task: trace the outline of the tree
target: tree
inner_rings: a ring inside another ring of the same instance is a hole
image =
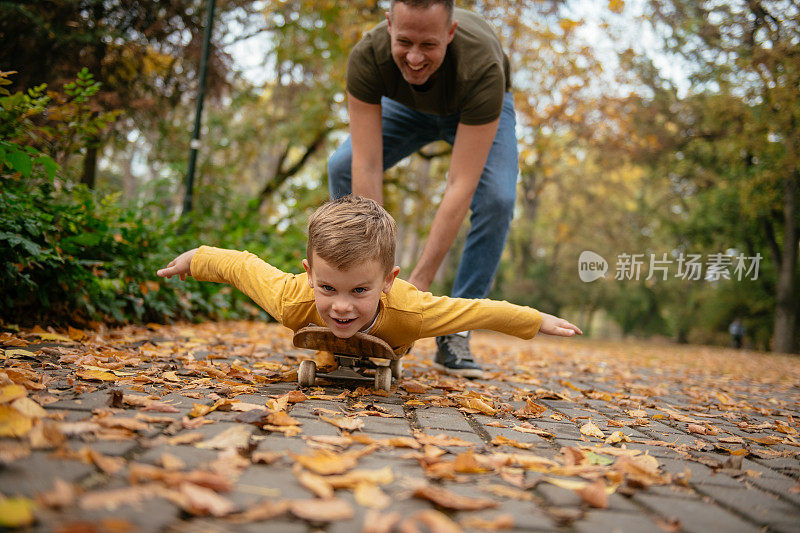
[[[689,158],[692,174],[683,174],[682,179],[693,182],[702,189],[714,186],[734,188],[742,201],[728,206],[735,210],[732,217],[746,223],[768,248],[776,270],[773,349],[780,352],[798,352],[798,251],[800,247],[800,81],[800,56],[797,45],[800,34],[800,8],[795,1],[772,1],[742,0],[722,3],[688,0],[651,0],[653,19],[668,28],[667,48],[697,67],[691,77],[692,91],[680,107],[681,141],[678,154]],[[725,227],[734,238],[738,232],[735,225]]]
[[[169,109],[195,96],[206,0],[180,0],[173,2],[160,2],[152,0],[46,0],[33,2],[0,1],[0,39],[4,44],[0,51],[0,66],[19,71],[16,87],[29,87],[44,83],[55,89],[70,80],[85,66],[103,84],[103,90],[98,96],[96,113],[124,107],[129,118],[142,128]],[[218,97],[227,85],[232,60],[217,46],[212,49],[208,78],[211,98]],[[228,20],[246,16],[254,11],[253,3],[243,0],[218,1],[218,17]],[[99,136],[87,145],[82,181],[94,185],[97,153],[103,141]]]

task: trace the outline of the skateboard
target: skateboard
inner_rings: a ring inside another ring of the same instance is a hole
[[[385,341],[369,334],[358,332],[350,338],[338,338],[328,327],[308,326],[297,331],[293,338],[294,347],[332,352],[339,368],[331,372],[317,374],[316,363],[312,360],[302,360],[298,370],[298,384],[302,387],[314,386],[317,377],[366,381],[374,381],[374,389],[389,391],[392,377],[399,379],[403,373],[401,355],[397,355]],[[366,369],[375,369],[374,377],[365,374]]]

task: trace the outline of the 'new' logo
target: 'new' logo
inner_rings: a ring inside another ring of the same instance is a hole
[[[608,271],[608,263],[603,257],[594,252],[586,250],[581,253],[578,260],[579,274],[581,281],[586,282],[591,282],[605,276]]]

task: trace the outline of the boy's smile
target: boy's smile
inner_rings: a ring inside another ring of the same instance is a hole
[[[325,323],[337,337],[347,338],[359,331],[367,329],[373,322],[378,312],[378,306],[382,292],[388,293],[399,270],[396,266],[385,276],[383,266],[376,260],[369,260],[346,270],[342,270],[329,263],[314,253],[312,263],[304,258],[303,265],[308,275],[309,284],[314,291],[316,308]]]

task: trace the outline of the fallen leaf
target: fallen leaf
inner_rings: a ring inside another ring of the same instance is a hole
[[[27,396],[27,390],[24,386],[17,384],[5,385],[7,386],[0,387],[0,404],[4,404],[9,403],[20,398]]]
[[[65,508],[73,505],[77,497],[77,491],[75,485],[69,483],[60,478],[55,478],[52,489],[48,491],[38,493],[36,499],[39,504],[47,507],[56,508]]]
[[[0,405],[0,437],[21,437],[27,434],[33,426],[33,419],[24,415],[12,407],[7,405]]]
[[[225,430],[208,440],[196,444],[195,447],[203,449],[221,449],[232,448],[243,449],[248,447],[253,430],[252,426],[246,425],[235,425]]]
[[[363,420],[359,418],[350,418],[342,416],[336,417],[332,417],[320,416],[321,419],[333,425],[342,430],[353,431],[363,428],[364,424]]]
[[[298,420],[292,417],[284,411],[268,413],[264,419],[264,423],[271,425],[278,426],[296,426],[300,424]]]
[[[464,528],[473,529],[493,531],[509,529],[513,529],[515,524],[513,515],[509,514],[501,514],[503,515],[498,515],[493,518],[486,518],[474,516],[465,518],[460,521],[460,523]]]
[[[473,498],[457,494],[442,488],[429,485],[425,485],[414,490],[413,495],[418,498],[426,499],[441,507],[454,510],[469,510],[473,511],[491,508],[498,507],[500,503],[484,498]]]
[[[476,456],[471,449],[468,451],[458,454],[455,459],[453,467],[455,472],[462,473],[484,473],[491,470],[480,464],[476,458]]]
[[[581,498],[584,501],[592,507],[599,508],[606,508],[608,505],[608,493],[604,482],[599,479],[583,487],[575,490],[575,491]]]
[[[456,437],[449,436],[443,433],[435,436],[430,436],[421,432],[416,432],[414,435],[417,440],[422,444],[430,444],[436,446],[474,446],[475,444]]]
[[[307,469],[321,475],[340,474],[354,467],[357,463],[357,456],[352,455],[345,453],[336,453],[326,450],[318,450],[312,455],[302,455],[290,454],[293,459]]]
[[[350,504],[345,500],[335,498],[322,500],[318,499],[308,500],[294,500],[289,503],[289,509],[296,517],[311,522],[329,522],[348,519],[352,517],[354,513]]]
[[[76,372],[76,376],[82,379],[94,381],[115,381],[118,379],[116,375],[111,372],[101,370],[81,369]]]
[[[382,509],[388,507],[392,502],[391,498],[382,491],[378,485],[367,482],[362,482],[357,485],[354,491],[354,497],[357,503],[362,506],[374,509]]]
[[[270,520],[286,513],[289,509],[289,502],[284,500],[278,501],[264,500],[242,512],[237,514],[230,514],[224,519],[228,522],[237,524]]]
[[[396,524],[401,520],[401,515],[399,512],[385,513],[381,513],[376,510],[371,510],[366,513],[361,531],[361,533],[392,533]]]
[[[0,526],[11,528],[19,528],[32,525],[34,521],[33,509],[35,508],[34,502],[28,498],[20,497],[4,498],[0,497]]]
[[[603,433],[597,425],[590,421],[582,426],[581,425],[580,432],[581,434],[589,436],[593,436],[599,438],[604,439],[605,435]]]
[[[186,482],[181,484],[178,488],[178,493],[179,497],[173,499],[183,510],[195,515],[209,515],[217,517],[224,516],[233,512],[236,506],[230,501],[224,498],[212,490],[195,484]]]
[[[491,444],[496,445],[507,445],[522,449],[530,449],[534,445],[531,443],[522,443],[504,436],[500,435],[491,440]]]
[[[630,438],[626,435],[619,431],[614,431],[605,441],[606,444],[615,444],[621,442],[630,442]]]
[[[317,475],[302,469],[295,469],[295,476],[300,484],[320,498],[332,498],[334,495],[334,489],[323,476]]]

